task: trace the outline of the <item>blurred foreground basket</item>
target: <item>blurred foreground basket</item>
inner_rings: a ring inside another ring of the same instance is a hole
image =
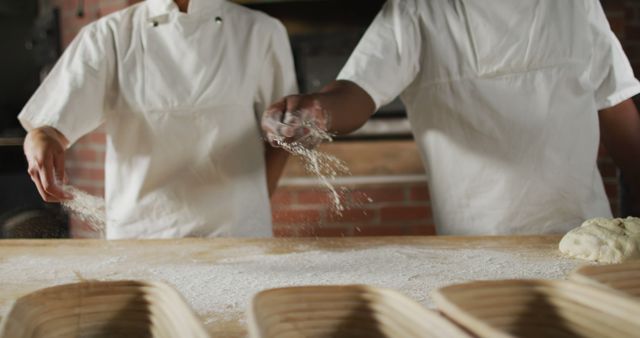
[[[79,283],[56,286],[36,291],[16,300],[0,326],[0,337],[5,338],[94,337],[139,337],[168,338],[180,337],[201,338],[209,337],[199,320],[177,292],[166,284],[154,282],[128,281],[98,282],[89,281]]]
[[[591,265],[582,267],[571,274],[569,278],[572,280],[584,283],[603,286],[622,292],[640,299],[640,260],[636,260],[625,263],[609,265]]]
[[[391,290],[358,285],[348,286],[318,286],[296,287],[267,290],[255,295],[250,312],[249,335],[253,338],[336,338],[346,337],[353,338],[416,338],[439,337],[453,338],[470,336],[438,314],[427,309],[397,292]]]
[[[570,281],[516,280],[486,281],[449,286],[434,292],[434,298],[439,309],[447,316],[479,337],[503,338],[522,337],[572,337],[593,338],[597,337],[636,338],[640,336],[640,302],[632,298],[624,297],[617,293],[613,293],[603,288]]]

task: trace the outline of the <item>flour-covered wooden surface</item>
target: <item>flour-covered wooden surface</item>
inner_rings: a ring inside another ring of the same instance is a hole
[[[86,279],[109,280],[135,279],[166,282],[176,288],[200,317],[214,337],[244,337],[246,333],[245,312],[253,295],[264,289],[301,285],[365,284],[395,289],[426,306],[432,307],[430,291],[442,286],[474,280],[522,278],[563,279],[583,262],[563,257],[557,250],[560,237],[397,237],[314,239],[192,239],[146,241],[55,240],[0,240],[0,316],[4,315],[12,299],[41,288]]]

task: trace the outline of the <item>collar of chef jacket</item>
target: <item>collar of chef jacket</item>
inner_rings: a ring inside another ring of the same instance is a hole
[[[190,0],[188,7],[187,14],[197,14],[202,17],[206,17],[216,11],[225,0]],[[173,0],[147,0],[150,9],[150,13],[152,17],[158,16],[180,10]]]

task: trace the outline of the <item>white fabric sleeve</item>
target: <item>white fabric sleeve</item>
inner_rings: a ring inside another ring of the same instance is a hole
[[[414,2],[409,0],[389,0],[385,4],[365,33],[347,62],[336,79],[352,81],[357,84],[369,94],[378,108],[390,102],[402,92],[413,81],[420,69],[421,36]]]
[[[254,107],[255,113],[259,122],[263,112],[273,103],[285,96],[298,93],[298,88],[291,47],[286,29],[280,22],[274,19],[275,27],[272,33],[267,51],[261,71],[257,89],[254,100]]]
[[[24,107],[18,117],[21,123],[26,130],[44,126],[50,126],[55,128],[67,138],[71,145],[82,136],[98,127],[105,120],[105,101],[108,78],[115,61],[112,41],[107,38],[108,32],[99,32],[95,24],[90,24],[82,29],[65,51],[54,67]]]
[[[593,51],[590,67],[590,78],[595,89],[595,99],[598,110],[609,108],[614,106],[632,97],[640,92],[640,83],[634,76],[633,70],[627,57],[619,41],[613,32],[606,17],[605,13],[599,0],[591,0],[587,2],[587,10],[590,29],[592,35]]]

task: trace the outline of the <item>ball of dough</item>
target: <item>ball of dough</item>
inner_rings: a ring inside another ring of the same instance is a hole
[[[619,263],[627,260],[640,258],[640,218],[629,217],[625,219],[616,219],[596,218],[585,221],[581,226],[570,231],[563,237],[559,245],[559,250],[568,256],[587,260],[605,263]]]

